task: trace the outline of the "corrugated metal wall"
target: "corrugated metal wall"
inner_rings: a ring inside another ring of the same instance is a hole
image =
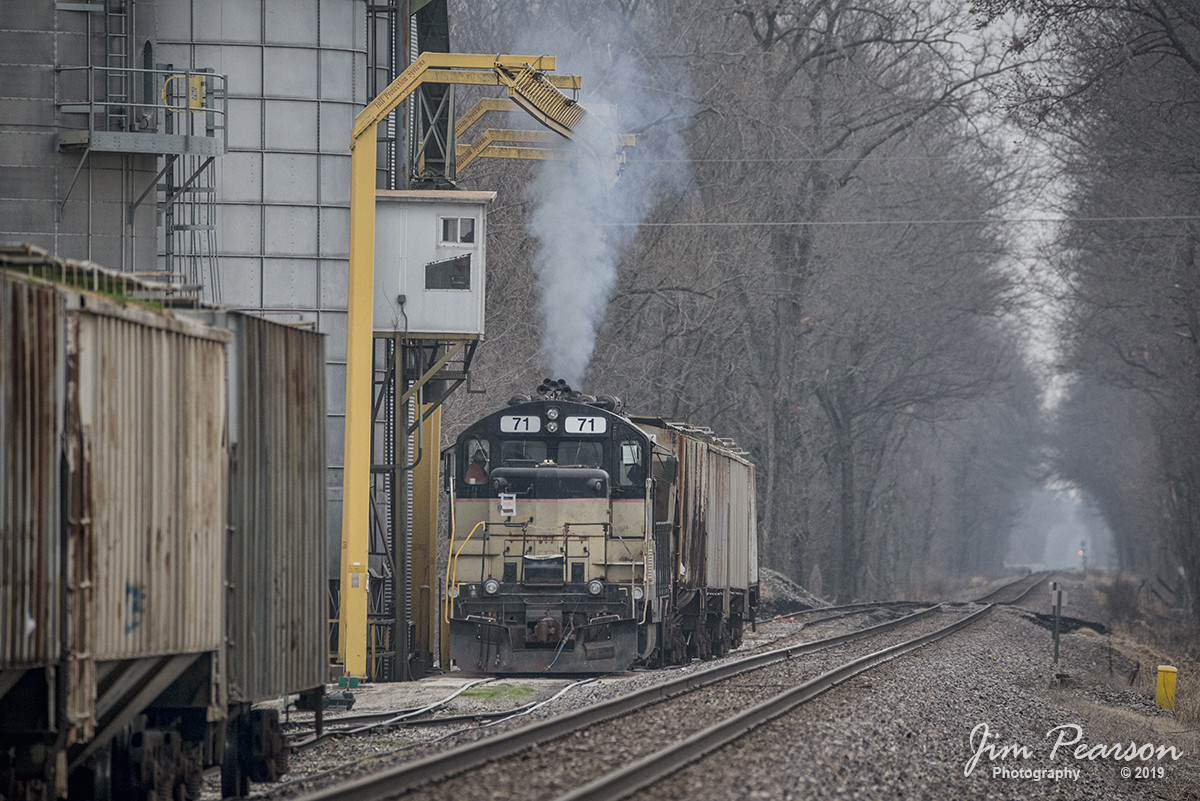
[[[349,221],[350,135],[354,117],[367,103],[367,0],[159,0],[122,5],[136,10],[137,30],[128,43],[132,55],[151,45],[154,62],[182,68],[209,68],[228,76],[229,152],[216,160],[217,237],[222,279],[222,303],[235,308],[259,310],[281,319],[313,321],[328,337],[326,373],[327,398],[329,579],[339,575]],[[104,63],[104,9],[123,4],[26,2],[9,1],[0,10],[0,72],[6,79],[0,98],[0,241],[31,241],[66,257],[94,260],[114,268],[148,270],[156,263],[156,206],[153,193],[134,209],[134,225],[125,225],[129,207],[155,179],[160,158],[143,154],[63,152],[55,140],[62,127],[86,127],[86,116],[55,112],[55,67]],[[387,41],[381,41],[377,56],[386,59]]]
[[[677,492],[681,495],[678,522],[680,526],[679,558],[680,564],[677,568],[680,573],[678,584],[679,589],[696,589],[704,586],[707,531],[707,520],[706,485],[708,478],[708,450],[706,445],[688,437],[679,435]]]
[[[705,577],[708,587],[716,589],[730,586],[732,546],[730,542],[731,530],[731,468],[736,466],[717,452],[708,453],[707,497],[708,509],[706,516],[707,524]]]
[[[55,662],[59,654],[60,540],[59,469],[63,389],[61,298],[54,288],[33,284],[0,270],[0,669],[31,667]]]
[[[231,516],[229,633],[231,645],[228,662],[232,700],[255,700],[323,685],[327,659],[324,621],[327,617],[325,521],[324,336],[242,314],[227,314],[214,321],[234,331],[230,365],[231,441]]]
[[[757,582],[757,544],[753,465],[707,442],[672,432],[670,447],[677,449],[679,506],[677,512],[681,529],[679,551],[680,589],[711,588],[745,589]]]
[[[750,533],[748,537],[748,586],[753,587],[759,583],[758,543],[757,526],[756,470],[755,465],[751,464],[748,466],[747,481],[747,494],[746,511],[747,527]]]
[[[69,319],[69,357],[77,365],[78,429],[81,440],[82,510],[91,547],[81,553],[94,559],[90,608],[86,617],[92,654],[97,661],[161,654],[212,651],[221,647],[226,482],[225,423],[225,332],[211,332],[194,323],[132,307],[123,307],[84,295],[84,306]]]
[[[724,557],[727,563],[729,587],[736,589],[744,589],[749,586],[751,570],[749,562],[752,550],[752,542],[755,538],[755,529],[751,516],[751,466],[727,457],[718,457],[725,467],[725,482],[727,486],[727,542],[724,548]]]

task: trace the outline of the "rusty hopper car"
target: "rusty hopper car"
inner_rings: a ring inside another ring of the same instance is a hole
[[[580,396],[560,382],[544,382],[537,398],[516,397],[508,407],[472,424],[458,437],[449,469],[452,506],[446,608],[451,658],[464,671],[482,673],[599,673],[625,670],[636,664],[655,666],[721,656],[741,643],[743,627],[753,623],[758,594],[754,467],[730,441],[716,439],[707,431],[664,419],[623,415],[616,398]]]
[[[34,249],[0,253],[0,796],[7,798],[198,798],[202,770],[221,764],[226,795],[243,794],[250,780],[272,780],[287,766],[275,712],[250,709],[254,701],[291,692],[321,693],[324,666],[322,589],[324,546],[322,341],[319,335],[253,319],[211,325],[119,296],[131,286],[128,278],[96,267],[62,262]],[[106,289],[105,296],[34,277],[69,273],[73,282]],[[273,514],[287,506],[286,516],[273,522],[255,518],[250,503]]]

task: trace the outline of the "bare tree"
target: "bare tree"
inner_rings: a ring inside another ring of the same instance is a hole
[[[1070,399],[1059,413],[1058,453],[1060,470],[1090,492],[1114,533],[1121,566],[1154,574],[1195,612],[1200,612],[1200,515],[1195,500],[1200,487],[1200,315],[1195,255],[1200,194],[1200,172],[1193,156],[1199,144],[1190,117],[1196,102],[1200,18],[1193,4],[1171,0],[1124,0],[1110,3],[1002,2],[977,4],[991,18],[1013,11],[1021,27],[1011,46],[1024,50],[1037,49],[1058,67],[1043,68],[1012,88],[1011,107],[1032,131],[1055,143],[1067,197],[1059,263],[1067,307],[1062,332],[1067,348],[1063,367],[1072,380]]]
[[[982,40],[968,47],[967,19],[939,2],[757,2],[668,4],[560,1],[483,4],[468,21],[475,50],[502,50],[536,26],[567,38],[575,58],[595,67],[595,81],[613,86],[627,79],[626,61],[640,64],[634,111],[619,124],[641,137],[625,174],[662,170],[655,190],[641,199],[649,210],[623,257],[588,379],[590,387],[623,395],[635,408],[699,420],[737,438],[759,463],[762,551],[781,554],[792,575],[804,581],[817,568],[831,593],[849,598],[899,587],[898,564],[914,576],[913,553],[954,536],[948,513],[979,485],[958,477],[986,473],[989,450],[946,445],[960,421],[993,419],[981,408],[1026,379],[1004,320],[1014,302],[1012,278],[997,268],[1006,245],[991,221],[1009,197],[1012,176],[994,155],[987,117],[974,117],[987,80],[1004,68]],[[529,252],[518,236],[524,169],[501,165],[485,175],[505,200],[493,216],[488,337],[479,366],[504,383],[534,368],[536,351]],[[922,473],[952,480],[910,481],[902,473],[920,459]],[[685,160],[663,156],[672,142],[686,145]],[[959,561],[993,565],[992,555]]]

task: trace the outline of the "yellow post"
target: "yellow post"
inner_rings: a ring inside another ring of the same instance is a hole
[[[1166,710],[1170,711],[1174,710],[1176,689],[1177,671],[1176,667],[1159,664],[1156,689],[1156,704]]]
[[[373,300],[373,259],[375,220],[376,122],[371,122],[351,143],[350,262],[348,296],[346,394],[343,474],[342,549],[339,652],[348,676],[365,677],[367,633],[369,521]]]
[[[423,444],[422,458],[413,470],[412,543],[411,563],[412,573],[414,621],[416,625],[416,649],[420,658],[428,658],[433,649],[437,608],[435,603],[436,591],[437,526],[440,455],[440,423],[441,409],[437,406],[422,425],[421,440]]]

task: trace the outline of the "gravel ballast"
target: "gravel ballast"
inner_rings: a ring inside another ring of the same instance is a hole
[[[1086,630],[1064,635],[1058,669],[1050,660],[1050,633],[1018,608],[998,608],[985,622],[855,679],[763,727],[637,797],[645,799],[770,798],[1200,798],[1199,738],[1140,692],[1130,690],[1120,669],[1109,675],[1108,641]],[[607,677],[576,689],[520,721],[464,731],[433,745],[419,745],[420,740],[446,737],[445,727],[403,730],[386,737],[354,738],[360,755],[411,746],[371,761],[378,767],[405,761],[538,718],[557,714],[678,675],[678,670]],[[1074,758],[1074,746],[1060,748],[1052,761],[1049,753],[1060,730],[1068,741],[1077,730],[1089,745],[1173,746],[1184,756],[1155,761]],[[518,699],[456,699],[454,713],[472,704],[495,710],[497,703],[514,705],[551,696],[569,681],[506,679],[501,682],[534,688],[532,696]],[[477,769],[455,781],[459,791],[478,798],[505,798],[504,783]],[[325,769],[349,759],[336,743],[325,754],[315,750],[293,756],[294,768],[311,759]],[[996,760],[985,752],[968,775],[964,775],[984,723],[993,736]],[[551,798],[560,783],[552,780],[526,797]],[[1025,605],[1032,610],[1045,611],[1039,588]],[[448,694],[457,673],[425,695]],[[547,761],[552,770],[569,771],[573,758]],[[1153,778],[1121,778],[1121,768],[1153,774]],[[784,621],[761,627],[762,640],[788,624]],[[567,749],[582,758],[590,747],[584,740]],[[777,680],[762,688],[763,699],[781,689]],[[295,797],[301,788],[280,788],[279,797]],[[627,737],[641,739],[635,727],[625,727]],[[1096,613],[1096,609],[1075,609],[1079,615]],[[753,687],[744,683],[737,692],[747,694]],[[1029,758],[1010,752],[1022,746]],[[706,667],[696,662],[685,671]],[[630,747],[629,759],[642,748]]]

